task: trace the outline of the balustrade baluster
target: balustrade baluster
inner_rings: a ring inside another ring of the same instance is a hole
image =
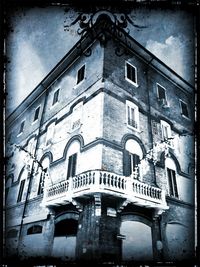
[[[118,177],[118,188],[121,189],[121,179],[122,178]]]
[[[103,184],[106,185],[106,173],[104,173],[103,176]]]
[[[107,185],[110,186],[110,174],[108,174],[107,177]]]
[[[102,184],[103,182],[103,180],[102,175],[103,177],[102,172],[100,172],[100,176],[99,179],[100,179],[99,183]]]
[[[93,184],[95,184],[95,179],[97,179],[95,176],[95,172],[93,172],[92,181]]]

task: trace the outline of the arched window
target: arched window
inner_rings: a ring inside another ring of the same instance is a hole
[[[44,167],[41,169],[40,180],[39,179],[38,193],[36,194],[40,195],[43,194],[44,190],[44,187],[45,179],[48,174],[49,164],[50,166],[49,158],[47,157],[45,158],[44,158],[41,164]]]
[[[137,141],[133,140],[134,139],[130,139],[126,142],[125,146],[124,155],[124,160],[123,164],[124,170],[124,175],[127,176],[133,175],[133,177],[139,179],[141,176],[141,170],[139,166],[141,160],[143,156],[143,153],[141,148]]]
[[[80,144],[78,140],[74,140],[76,141],[72,142],[68,149],[67,154],[67,162],[68,166],[67,167],[67,179],[69,179],[69,177],[74,177],[77,173],[77,161],[78,155],[80,151]]]
[[[29,229],[28,227],[27,234],[27,235],[36,234],[42,233],[42,226],[40,225],[35,225],[31,226]]]
[[[168,193],[170,196],[178,198],[178,191],[176,177],[176,166],[174,162],[171,158],[166,158],[165,163],[167,179],[168,187]]]

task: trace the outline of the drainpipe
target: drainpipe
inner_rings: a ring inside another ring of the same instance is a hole
[[[19,246],[21,241],[22,229],[23,225],[23,221],[25,217],[25,214],[28,202],[29,197],[31,190],[32,181],[34,172],[34,164],[35,160],[34,159],[32,165],[31,170],[29,176],[29,180],[28,187],[24,204],[23,209],[21,220],[20,228],[19,230],[18,245],[17,252],[19,256]],[[38,148],[39,142],[39,138],[41,130],[42,124],[43,126],[44,113],[47,100],[48,93],[47,88],[45,92],[45,97],[42,112],[40,122],[38,129],[38,136],[37,136],[35,148],[33,157],[36,158],[36,153]],[[45,88],[41,85],[44,89],[45,91]]]

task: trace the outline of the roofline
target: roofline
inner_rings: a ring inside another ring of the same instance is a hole
[[[105,21],[110,24],[111,28],[101,26],[101,21],[97,23],[88,31],[79,40],[55,66],[43,79],[35,88],[19,105],[6,119],[7,123],[10,124],[32,103],[33,103],[35,99],[47,90],[47,89],[52,83],[59,76],[68,68],[81,56],[83,52],[93,44],[98,38],[99,34],[106,31],[110,34],[115,36],[122,44],[132,52],[136,53],[146,61],[150,65],[155,68],[169,78],[173,83],[176,76],[176,83],[188,93],[192,93],[194,87],[154,55],[132,37],[123,29],[115,25],[110,20]],[[124,40],[128,38],[131,41],[132,47],[128,47]],[[123,36],[116,35],[117,31],[123,33]],[[189,91],[185,89],[186,86],[189,90]],[[115,32],[111,31],[115,28]],[[80,52],[80,47],[82,48]],[[31,99],[28,101],[29,97]]]

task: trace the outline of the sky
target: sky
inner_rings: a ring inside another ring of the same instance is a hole
[[[30,93],[51,70],[64,56],[73,45],[78,41],[80,37],[76,32],[79,27],[78,23],[70,27],[69,31],[64,31],[64,23],[70,24],[77,16],[77,10],[70,8],[67,12],[64,7],[52,6],[40,8],[41,7],[18,8],[8,12],[8,25],[11,30],[7,32],[7,36],[5,40],[6,54],[8,61],[6,65],[6,90],[8,94],[6,104],[6,114],[9,115]],[[129,11],[129,16],[134,23],[143,27],[139,28],[129,24],[130,35],[156,56],[190,83],[194,83],[194,18],[192,14],[186,11],[175,8],[170,10],[140,8]]]

